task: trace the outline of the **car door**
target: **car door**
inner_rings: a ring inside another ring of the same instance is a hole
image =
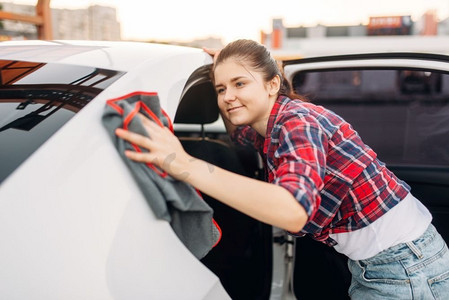
[[[380,53],[312,58],[284,62],[284,73],[291,83],[295,92],[305,97],[311,102],[325,107],[334,111],[348,121],[358,131],[364,142],[376,151],[380,160],[384,162],[399,178],[407,182],[411,188],[411,192],[427,206],[433,215],[433,222],[445,240],[449,242],[449,56],[442,55],[401,53]],[[350,282],[350,276],[346,263],[346,258],[332,249],[307,238],[300,238],[295,241],[293,281],[294,292],[298,299],[348,299],[347,292]]]
[[[205,193],[201,193],[203,198],[214,211],[214,218],[220,226],[222,234],[220,242],[200,261],[219,278],[222,285],[232,299],[277,299],[271,298],[272,266],[272,228],[224,204]],[[256,179],[261,179],[263,166],[256,151],[252,149],[234,146],[227,135],[222,121],[219,117],[215,88],[209,76],[211,64],[197,69],[190,77],[185,86],[174,120],[175,132],[184,148],[192,156],[211,163],[211,173],[216,166],[241,175]]]

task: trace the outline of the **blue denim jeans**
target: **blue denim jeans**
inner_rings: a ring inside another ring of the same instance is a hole
[[[433,225],[430,225],[424,234],[414,241],[397,245],[383,251],[371,258],[364,260],[348,260],[348,265],[352,275],[352,280],[349,292],[351,299],[361,299],[365,300],[374,299],[426,299],[449,299],[449,256],[448,247]]]

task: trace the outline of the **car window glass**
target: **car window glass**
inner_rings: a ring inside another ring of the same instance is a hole
[[[120,72],[89,67],[60,64],[52,64],[4,60],[0,60],[0,179],[0,183],[43,143],[105,88],[121,76]]]
[[[311,102],[324,106],[336,112],[350,123],[358,131],[365,143],[372,147],[378,154],[379,158],[388,164],[402,164],[444,166],[449,165],[449,74],[432,70],[406,69],[339,69],[337,70],[310,71],[297,73],[292,80],[293,87],[298,94],[306,96]]]

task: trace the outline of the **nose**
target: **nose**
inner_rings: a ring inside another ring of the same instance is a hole
[[[229,89],[226,89],[224,93],[223,100],[226,102],[231,102],[236,99],[235,93],[231,89],[227,88]]]

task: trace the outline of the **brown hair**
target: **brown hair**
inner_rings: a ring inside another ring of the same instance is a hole
[[[278,64],[264,45],[252,40],[244,39],[239,39],[228,44],[220,51],[216,60],[212,71],[214,72],[216,66],[228,59],[232,58],[248,64],[253,69],[262,73],[265,81],[269,81],[276,76],[279,76],[281,81],[281,86],[278,94],[292,98],[303,98],[293,92],[291,85],[285,77]]]

